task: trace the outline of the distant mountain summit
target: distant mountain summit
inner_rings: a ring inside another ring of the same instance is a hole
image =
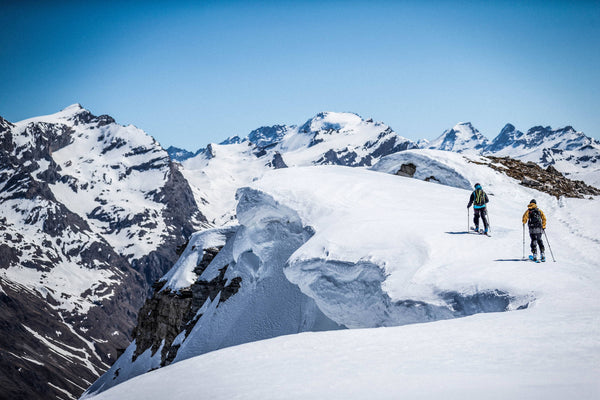
[[[196,154],[192,152],[184,149],[172,146],[166,149],[166,150],[172,160],[180,162],[192,157]]]
[[[272,125],[274,126],[262,127],[252,131],[248,136],[248,140],[257,146],[257,147],[262,148],[278,143],[287,133],[295,128],[295,126],[277,125]]]
[[[491,143],[487,146],[485,150],[493,153],[501,150],[516,143],[523,135],[523,133],[517,130],[513,124],[507,123],[503,128],[496,138],[493,139]]]
[[[452,129],[447,130],[439,137],[428,144],[427,148],[462,153],[479,153],[488,146],[489,142],[469,121],[455,125]]]

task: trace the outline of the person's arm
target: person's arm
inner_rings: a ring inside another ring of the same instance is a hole
[[[540,212],[542,220],[542,228],[545,229],[546,227],[546,217],[544,213],[540,210]]]
[[[489,201],[489,199],[486,193],[484,193],[484,202],[487,204]]]
[[[471,207],[472,204],[474,200],[474,193],[472,192],[470,196],[469,202],[467,206],[467,208]]]
[[[527,223],[529,214],[529,209],[527,209],[524,214],[522,218],[523,224]]]

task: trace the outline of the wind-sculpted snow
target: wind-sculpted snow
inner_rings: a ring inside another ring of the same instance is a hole
[[[218,296],[205,304],[198,321],[189,335],[182,343],[175,362],[203,353],[221,348],[282,335],[307,331],[336,329],[341,328],[322,314],[312,299],[305,295],[284,276],[283,269],[290,255],[312,235],[312,230],[302,224],[297,214],[289,208],[276,202],[269,196],[259,191],[244,189],[238,193],[239,200],[237,214],[241,226],[198,279],[204,281],[213,281],[223,268],[227,268],[224,278],[229,280],[241,278],[239,291],[217,307],[219,300]]]
[[[531,299],[527,292],[503,287],[480,285],[476,288],[459,284],[416,279],[440,260],[431,256],[437,254],[436,238],[440,233],[432,227],[452,214],[443,215],[449,205],[423,210],[422,199],[455,199],[456,189],[415,181],[364,171],[351,171],[341,168],[318,168],[310,171],[303,169],[267,175],[255,185],[296,210],[304,223],[315,228],[315,234],[291,256],[285,270],[286,277],[316,302],[320,309],[331,319],[350,328],[392,326],[458,317],[478,312],[501,311],[525,307]],[[458,155],[448,163],[463,167],[466,174],[469,169],[468,162]],[[453,170],[447,165],[441,164],[446,172]],[[463,200],[466,205],[467,191]]]
[[[322,259],[313,259],[300,262],[292,262],[286,270],[286,275],[290,281],[296,284],[308,295],[315,300],[320,309],[332,319],[350,328],[357,328],[387,326],[393,326],[451,318],[453,314],[448,307],[431,305],[423,302],[405,301],[393,302],[383,289],[383,283],[386,278],[384,271],[380,266],[369,262],[361,262],[353,263]]]

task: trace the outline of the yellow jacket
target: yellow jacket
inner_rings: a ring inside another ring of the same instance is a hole
[[[522,220],[524,225],[527,222],[529,218],[529,211],[532,209],[537,208],[537,205],[534,203],[529,203],[528,208],[523,215]],[[542,222],[542,228],[545,229],[546,225],[546,219],[545,215],[541,209],[537,209],[540,211]]]

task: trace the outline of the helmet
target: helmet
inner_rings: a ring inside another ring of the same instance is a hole
[[[530,203],[537,204],[535,199],[532,199],[530,202]]]
[[[476,188],[474,189],[478,189],[482,187],[481,186],[479,183],[476,183],[474,187]]]

